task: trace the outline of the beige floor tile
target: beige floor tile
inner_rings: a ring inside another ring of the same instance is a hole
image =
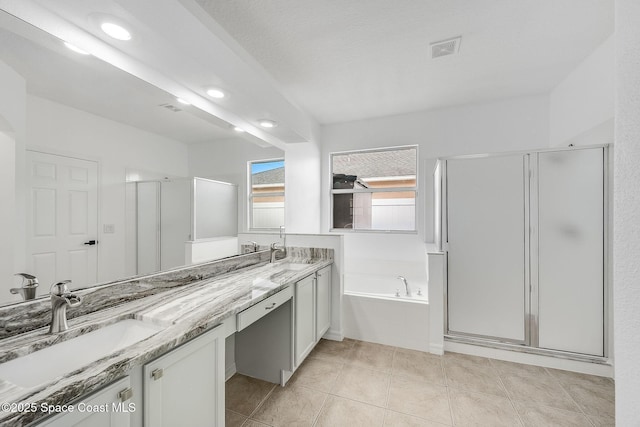
[[[615,416],[615,402],[613,385],[609,386],[604,386],[592,385],[581,383],[583,384],[574,384],[562,385],[580,407],[585,414],[599,416],[603,415],[612,417]]]
[[[387,410],[385,416],[384,427],[443,427],[447,424],[438,423],[412,416],[396,412]]]
[[[454,363],[456,364],[445,363],[445,375],[448,386],[455,388],[497,395],[503,397],[508,397],[499,377],[497,372],[489,366],[480,366]]]
[[[382,426],[385,409],[339,397],[330,395],[326,401],[317,420],[316,427],[369,427]]]
[[[395,376],[404,376],[412,378],[418,378],[436,384],[444,385],[444,376],[442,367],[441,358],[427,353],[407,350],[399,350],[394,353],[392,373]]]
[[[394,411],[415,416],[448,425],[451,425],[451,418],[448,398],[447,393],[447,388],[420,380],[403,377],[392,377],[389,393],[388,408]]]
[[[522,425],[518,416],[509,399],[488,394],[476,393],[450,389],[450,395],[454,426],[486,426],[497,427],[501,426],[510,427],[520,426]]]
[[[275,427],[286,426],[312,426],[315,419],[319,413],[322,406],[327,395],[318,391],[302,387],[278,387],[272,392],[266,400],[250,418],[259,421]]]
[[[539,375],[549,375],[544,368],[539,366],[523,364],[506,361],[491,359],[490,361],[492,366],[502,375],[525,375],[523,376],[532,375],[536,376]]]
[[[447,352],[441,357],[445,365],[461,365],[470,367],[485,368],[490,369],[491,365],[489,359],[487,358],[459,353]]]
[[[225,427],[240,427],[247,419],[247,417],[229,410],[225,410]]]
[[[347,363],[366,368],[378,370],[385,372],[391,372],[394,352],[395,348],[393,347],[379,344],[363,342],[356,342],[348,358]]]
[[[347,365],[343,368],[334,384],[331,393],[336,395],[374,405],[385,407],[389,387],[389,383],[391,375],[380,371],[376,371],[355,366]]]
[[[327,359],[343,363],[347,360],[356,341],[346,338],[342,341],[336,341],[321,339],[319,343],[315,347],[311,354],[314,357]]]
[[[318,358],[308,357],[298,369],[287,385],[299,385],[325,392],[329,392],[333,386],[338,375],[342,368],[342,364],[332,361]]]
[[[567,427],[580,427],[589,426],[589,422],[585,415],[581,413],[566,411],[546,406],[535,405],[527,403],[515,402],[515,407],[526,427],[544,427],[548,426]]]
[[[605,416],[594,416],[588,415],[590,416],[587,416],[592,423],[593,423],[595,427],[615,427],[615,420],[613,417]]]
[[[254,420],[249,419],[241,426],[244,427],[272,427],[265,424]]]
[[[253,412],[275,386],[274,384],[242,375],[236,374],[226,382],[226,393],[225,398],[226,408],[240,414],[248,416]]]
[[[548,369],[549,373],[559,381],[564,388],[578,404],[583,411],[588,415],[599,417],[613,417],[615,414],[615,386],[612,379],[604,377],[553,369]]]
[[[613,390],[614,381],[610,378],[567,371],[548,368],[546,369],[553,377],[557,378],[560,383],[564,385],[567,384],[572,384],[593,385],[605,387],[611,387]]]
[[[556,379],[549,375],[541,376],[525,376],[509,374],[500,376],[510,398],[517,401],[533,403],[571,411],[578,412],[579,410],[572,398],[571,398]]]

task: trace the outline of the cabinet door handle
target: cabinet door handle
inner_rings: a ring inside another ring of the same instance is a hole
[[[272,306],[269,306],[265,307],[265,310],[270,310],[274,308],[277,304],[278,303],[274,302],[270,305]]]
[[[124,402],[132,398],[133,396],[133,392],[132,388],[129,387],[122,390],[118,393],[118,398],[120,402]]]
[[[151,373],[152,378],[155,380],[159,380],[163,375],[163,369],[159,368],[154,370]]]

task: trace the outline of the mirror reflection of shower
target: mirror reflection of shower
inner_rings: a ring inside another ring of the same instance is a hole
[[[232,256],[238,254],[237,225],[238,186],[233,184],[196,177],[197,178],[172,178],[127,182],[127,217],[128,227],[132,232],[128,234],[128,246],[135,256],[131,257],[129,268],[131,274],[144,274],[200,262]]]

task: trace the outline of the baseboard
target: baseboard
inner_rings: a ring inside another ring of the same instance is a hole
[[[342,341],[344,338],[342,331],[338,331],[330,329],[323,336],[324,339],[338,341]]]
[[[234,363],[226,367],[225,372],[225,381],[226,381],[232,377],[237,371],[236,365],[235,362]]]
[[[430,343],[429,348],[429,352],[432,354],[439,355],[443,355],[444,353],[444,345],[442,344],[436,344]]]

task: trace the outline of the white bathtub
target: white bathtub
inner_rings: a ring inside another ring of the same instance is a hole
[[[429,310],[426,283],[406,277],[412,292],[412,297],[406,297],[403,283],[393,275],[344,274],[344,285],[343,311],[344,319],[343,325],[345,337],[423,351],[428,351],[429,345]],[[401,297],[395,296],[398,289]],[[418,289],[422,295],[418,296]]]

